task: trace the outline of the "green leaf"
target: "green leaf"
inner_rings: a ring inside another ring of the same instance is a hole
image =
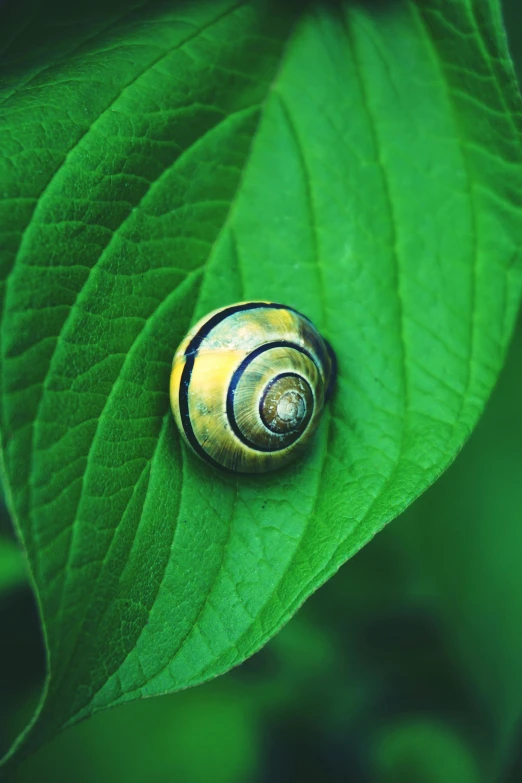
[[[12,524],[5,503],[3,488],[0,483],[0,600],[4,592],[9,592],[14,589],[27,585],[27,570],[25,560],[22,552],[18,544],[13,538]]]
[[[291,3],[140,1],[7,4],[0,19],[3,84],[0,132],[0,232],[3,313],[0,336],[2,400],[0,420],[10,504],[31,564],[48,649],[49,676],[40,710],[26,738],[26,751],[65,727],[109,706],[203,682],[241,662],[269,639],[316,588],[432,482],[453,459],[477,420],[501,366],[519,300],[522,180],[519,99],[505,45],[498,5],[494,0],[397,0],[387,3],[311,2],[305,10]],[[168,381],[173,352],[191,322],[212,308],[250,297],[273,299],[297,307],[313,319],[337,351],[340,371],[336,395],[311,452],[297,465],[277,474],[252,478],[224,476],[184,450],[169,410]]]
[[[15,588],[26,585],[27,581],[26,567],[20,550],[16,543],[0,536],[0,595]]]
[[[522,631],[519,619],[522,612],[522,581],[519,557],[522,545],[521,509],[522,505],[522,489],[520,485],[522,424],[520,413],[520,392],[522,357],[522,321],[520,321],[508,360],[487,411],[458,461],[436,486],[425,495],[393,530],[397,547],[406,557],[403,566],[406,572],[416,568],[436,588],[432,590],[454,663],[478,694],[489,724],[488,738],[492,746],[489,779],[501,780],[507,763],[511,762],[522,715],[522,688],[520,682],[520,662],[522,654]],[[450,541],[451,547],[443,546],[441,542]]]

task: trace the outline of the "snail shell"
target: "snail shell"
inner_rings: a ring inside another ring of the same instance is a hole
[[[279,468],[295,459],[309,442],[319,422],[324,405],[332,391],[335,379],[335,357],[331,348],[307,318],[291,308],[280,304],[257,301],[237,304],[211,312],[191,329],[176,351],[170,381],[171,406],[180,432],[195,452],[210,464],[241,473],[259,473]]]

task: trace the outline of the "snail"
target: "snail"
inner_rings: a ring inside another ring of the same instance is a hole
[[[170,399],[175,420],[184,439],[195,452],[211,465],[242,473],[259,473],[274,470],[294,460],[309,442],[320,420],[322,411],[332,392],[335,381],[336,363],[334,352],[309,319],[292,308],[281,304],[262,301],[237,303],[211,312],[190,330],[175,352],[170,381]]]

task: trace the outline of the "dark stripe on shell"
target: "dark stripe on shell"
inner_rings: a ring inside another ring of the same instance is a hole
[[[292,308],[282,304],[262,302],[249,302],[225,308],[217,313],[204,323],[200,330],[189,343],[185,351],[185,356],[189,356],[197,352],[202,342],[217,325],[230,316],[240,312],[256,309],[276,309],[287,310],[309,321],[308,318]]]
[[[250,363],[261,354],[269,350],[282,347],[287,347],[297,351],[307,356],[313,363],[317,367],[314,357],[304,348],[288,341],[274,341],[260,346],[254,350],[245,358],[234,372],[227,393],[227,398],[226,407],[228,420],[233,431],[241,442],[253,449],[257,451],[269,453],[287,448],[293,444],[286,444],[279,449],[273,448],[263,448],[248,439],[240,429],[235,418],[234,405],[234,396],[236,388],[244,372]]]
[[[225,319],[236,313],[256,309],[277,309],[288,310],[303,318],[314,326],[308,317],[291,307],[277,303],[261,302],[249,302],[224,308],[205,322],[199,332],[192,338],[185,351],[186,360],[181,376],[179,394],[179,406],[180,416],[184,431],[188,441],[196,453],[207,462],[215,467],[226,469],[206,452],[196,437],[191,423],[188,400],[189,386],[197,352],[201,344],[211,331]],[[308,353],[304,350],[292,345],[304,353]],[[312,361],[317,364],[311,356],[307,354]],[[227,398],[227,414],[228,412],[228,396]],[[242,436],[241,441],[245,442]]]
[[[202,342],[214,328],[226,318],[239,312],[261,308],[282,309],[295,311],[288,307],[280,304],[261,302],[250,302],[224,308],[205,322],[200,330],[189,343],[185,351],[186,360],[181,376],[179,394],[179,405],[180,415],[185,434],[189,443],[197,454],[215,467],[223,468],[223,466],[211,457],[204,449],[195,435],[190,417],[188,398],[190,381],[195,362],[197,352]]]

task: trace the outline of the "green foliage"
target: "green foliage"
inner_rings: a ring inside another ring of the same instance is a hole
[[[148,778],[162,781],[180,777],[188,783],[211,779],[217,763],[229,783],[254,780],[337,781],[348,773],[356,783],[429,782],[444,780],[519,783],[520,767],[510,776],[506,769],[520,744],[513,716],[522,716],[522,694],[518,688],[522,641],[519,629],[520,601],[517,535],[520,530],[520,448],[522,425],[518,393],[522,364],[522,320],[507,363],[484,416],[459,458],[439,481],[320,590],[267,646],[247,663],[213,682],[165,698],[140,701],[101,714],[68,730],[21,767],[20,783],[40,783],[41,779],[142,781],[146,764]],[[457,535],[469,544],[465,552],[446,544]],[[476,546],[488,539],[499,547]],[[219,761],[214,738],[219,738]]]
[[[0,538],[0,592],[11,589],[16,586],[25,584],[26,580],[26,575],[25,566],[18,546],[14,542]]]
[[[397,0],[379,4],[312,2],[307,9],[265,2],[78,2],[34,2],[6,7],[0,30],[3,78],[0,133],[0,253],[3,311],[0,339],[2,398],[0,420],[9,501],[30,562],[47,640],[50,670],[43,706],[26,742],[34,746],[82,718],[112,705],[202,682],[241,662],[271,637],[308,596],[435,479],[455,456],[477,420],[502,363],[520,295],[520,191],[522,186],[519,103],[495,0]],[[333,344],[340,364],[339,387],[315,446],[304,462],[275,476],[231,479],[206,467],[182,449],[168,407],[168,372],[175,347],[192,321],[214,307],[250,297],[280,300],[309,314]]]
[[[462,741],[445,727],[430,721],[417,721],[397,726],[380,738],[376,748],[376,766],[378,770],[379,783],[403,783],[408,780],[417,783],[481,783],[482,778],[473,759]]]
[[[8,512],[5,505],[2,488],[0,484],[0,597],[14,588],[26,585],[27,581],[27,573],[24,559],[17,542],[12,539],[12,530]]]
[[[210,688],[184,692],[158,700],[143,700],[128,708],[102,714],[82,726],[80,730],[68,731],[23,765],[18,776],[20,783],[29,783],[36,780],[74,780],[80,783],[96,781],[123,781],[139,783],[149,779],[155,781],[180,780],[184,783],[243,783],[250,778],[258,762],[257,725],[250,702],[242,697],[239,687],[233,688],[228,682],[226,688],[212,684]]]
[[[431,583],[431,594],[435,596],[439,614],[456,661],[460,664],[464,678],[473,688],[491,720],[491,734],[498,744],[497,750],[501,758],[505,755],[522,716],[522,690],[519,664],[522,659],[522,634],[519,619],[522,613],[522,574],[520,570],[522,488],[519,481],[522,471],[522,418],[520,414],[520,391],[522,359],[522,322],[519,323],[510,357],[486,414],[464,455],[438,483],[435,491],[426,493],[405,517],[395,532],[397,547],[407,554],[406,569],[415,572],[422,568],[424,579]]]

